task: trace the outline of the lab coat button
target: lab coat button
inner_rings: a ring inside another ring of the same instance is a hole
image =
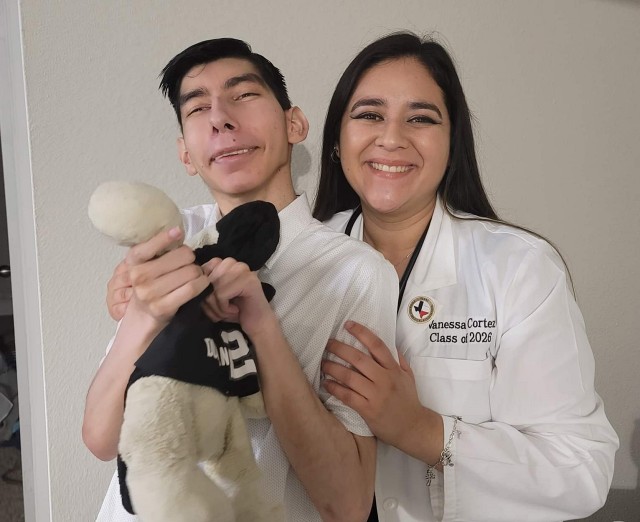
[[[386,510],[394,510],[398,507],[398,503],[397,499],[391,497],[384,500],[383,504],[383,508]]]

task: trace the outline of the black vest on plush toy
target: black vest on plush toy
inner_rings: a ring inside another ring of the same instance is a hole
[[[214,290],[211,286],[204,292],[181,307],[172,320],[155,338],[145,352],[136,362],[126,390],[138,379],[148,376],[162,376],[193,384],[212,387],[228,396],[244,397],[260,391],[253,345],[237,323],[213,322],[202,312],[201,301]],[[217,222],[218,242],[195,250],[196,263],[201,265],[216,257],[222,258],[231,257],[248,265],[253,272],[262,267],[275,250],[279,241],[279,220],[276,209],[271,203],[255,201],[238,206]],[[134,514],[126,483],[126,465],[119,455],[117,461],[121,496],[124,508],[130,513]],[[275,291],[272,286],[262,283],[263,289],[268,300],[273,298]]]

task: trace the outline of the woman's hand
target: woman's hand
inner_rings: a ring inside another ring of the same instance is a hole
[[[133,290],[130,279],[129,270],[129,266],[124,259],[116,267],[111,278],[107,284],[107,291],[106,302],[109,314],[115,321],[120,321],[124,315],[133,294]]]
[[[382,441],[420,458],[435,460],[442,448],[442,421],[440,415],[424,407],[420,402],[417,391],[413,372],[402,355],[398,353],[399,363],[395,361],[388,347],[374,334],[368,329],[360,324],[348,321],[344,327],[369,350],[370,355],[362,352],[353,347],[332,339],[327,346],[326,350],[352,366],[352,369],[332,360],[323,360],[322,371],[332,379],[325,379],[323,385],[327,391],[359,413],[367,423],[374,434]],[[420,433],[424,442],[434,442],[434,445],[416,447],[416,441],[420,439]]]
[[[168,323],[182,305],[198,295],[210,284],[199,265],[194,264],[195,258],[193,251],[185,245],[166,251],[169,247],[182,237],[182,232],[178,227],[167,231],[161,232],[146,242],[131,247],[124,262],[129,266],[129,278],[132,288],[132,298],[127,308],[133,307],[149,316],[160,325]]]

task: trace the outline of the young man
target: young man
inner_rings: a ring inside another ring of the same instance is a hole
[[[252,52],[246,43],[229,38],[196,43],[172,59],[163,71],[161,87],[175,109],[182,132],[178,140],[179,156],[190,176],[199,175],[205,182],[217,204],[192,208],[184,213],[187,237],[194,234],[244,202],[261,199],[275,204],[281,221],[281,238],[277,249],[258,275],[232,259],[214,260],[202,268],[193,264],[194,254],[185,245],[157,258],[157,254],[181,236],[178,229],[162,233],[129,251],[125,263],[133,292],[112,344],[88,391],[83,428],[84,443],[100,460],[115,458],[124,405],[124,391],[135,361],[182,304],[200,293],[211,281],[215,290],[206,303],[210,317],[238,321],[255,346],[268,419],[247,421],[256,459],[263,473],[264,494],[270,499],[284,503],[287,521],[365,520],[373,497],[376,443],[364,421],[355,412],[321,390],[320,367],[326,344],[331,338],[355,343],[343,325],[348,318],[374,330],[388,346],[394,346],[398,280],[391,265],[368,246],[326,228],[311,217],[306,197],[294,194],[290,166],[292,146],[306,139],[308,123],[300,108],[291,106],[282,75],[268,60]],[[122,509],[116,478],[112,483],[97,520],[116,521],[136,520]],[[259,280],[272,284],[277,294],[270,304],[266,301]]]

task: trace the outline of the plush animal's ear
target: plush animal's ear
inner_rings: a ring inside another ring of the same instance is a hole
[[[261,201],[254,201],[240,205],[224,216],[216,225],[219,233],[218,245],[224,249],[225,257],[232,257],[237,260],[245,263],[254,271],[262,267],[276,249],[280,235],[280,224],[276,208],[272,203]]]
[[[197,170],[191,161],[190,155],[187,148],[184,138],[181,136],[177,138],[177,143],[178,155],[180,160],[184,165],[188,175],[193,176],[198,174]]]

